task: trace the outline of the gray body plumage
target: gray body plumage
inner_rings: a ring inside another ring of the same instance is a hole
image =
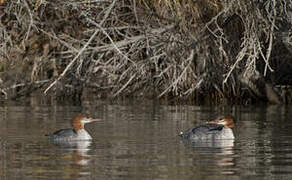
[[[205,124],[191,129],[185,132],[181,132],[179,135],[184,139],[191,140],[203,140],[228,139],[234,139],[234,136],[232,130],[229,128],[224,128],[224,126],[223,125],[215,124]]]
[[[79,130],[77,131],[72,128],[67,128],[69,129],[63,129],[59,130],[52,134],[48,135],[46,135],[50,140],[59,141],[64,141],[81,140],[91,140],[92,138],[85,129]]]

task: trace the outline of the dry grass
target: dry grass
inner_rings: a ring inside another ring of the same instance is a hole
[[[150,1],[142,0],[114,0],[110,1],[94,0],[73,0],[63,1],[57,0],[47,1],[43,0],[33,1],[25,0],[21,2],[15,1],[6,2],[1,11],[1,21],[4,26],[0,29],[1,33],[1,69],[3,69],[1,77],[4,81],[2,85],[2,92],[19,83],[28,82],[43,82],[43,93],[51,93],[70,88],[77,89],[74,93],[81,94],[84,87],[94,88],[96,92],[112,97],[127,95],[190,98],[205,102],[209,99],[214,102],[224,102],[228,99],[232,101],[245,101],[253,96],[243,88],[246,84],[258,97],[262,94],[254,82],[274,72],[271,61],[275,44],[281,41],[277,35],[285,22],[289,22],[289,14],[291,10],[291,0],[248,1],[230,0],[225,1],[205,0],[171,0]],[[11,76],[6,71],[15,71],[23,77],[21,80],[11,80]],[[23,67],[19,67],[21,63],[14,61],[23,61],[27,59]],[[291,42],[291,38],[286,42]]]

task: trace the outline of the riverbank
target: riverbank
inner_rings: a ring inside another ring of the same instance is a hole
[[[91,93],[101,98],[117,98],[132,97],[187,101],[203,104],[226,104],[230,103],[243,104],[252,104],[260,102],[265,102],[281,104],[290,104],[292,100],[292,43],[291,33],[292,5],[291,1],[280,0],[280,1],[269,0],[263,3],[257,1],[243,2],[234,0],[219,2],[213,0],[185,1],[145,1],[115,0],[111,1],[77,0],[61,1],[55,0],[49,1],[5,1],[1,4],[0,13],[2,27],[1,32],[0,81],[1,99],[16,99],[29,96],[35,93],[79,101],[84,96]]]

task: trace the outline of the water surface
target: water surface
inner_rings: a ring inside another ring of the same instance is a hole
[[[213,179],[217,180],[230,179],[292,179],[292,120],[291,106],[201,106],[179,105],[163,105],[155,101],[131,101],[123,102],[99,101],[91,102],[85,101],[82,105],[60,104],[32,99],[24,102],[1,103],[0,108],[0,149],[0,179],[182,179]],[[177,135],[181,131],[210,120],[221,114],[232,114],[236,117],[235,140],[214,144],[210,143],[189,145],[183,143]],[[85,127],[93,137],[93,142],[79,142],[63,144],[54,144],[47,141],[44,135],[59,129],[70,127],[70,119],[80,112],[85,112],[94,117],[104,119],[102,121],[89,124]]]

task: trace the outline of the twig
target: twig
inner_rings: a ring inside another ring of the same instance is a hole
[[[245,57],[247,49],[245,45],[240,52],[239,51],[237,58],[236,56],[236,61],[231,67],[228,73],[227,74],[227,75],[223,81],[223,83],[224,85],[227,81],[229,77],[235,68],[238,63]]]
[[[273,37],[275,24],[276,14],[276,4],[275,0],[273,0],[273,8],[272,6],[273,12],[273,20],[271,26],[271,31],[269,33],[270,37],[269,35],[269,45],[267,50],[266,57],[265,56],[262,56],[265,61],[266,65],[265,66],[264,72],[264,76],[266,76],[267,70],[268,67],[270,71],[273,72],[273,69],[270,67],[269,62],[270,57],[272,49],[273,41]],[[262,52],[261,50],[261,54],[263,55]]]
[[[59,81],[64,77],[66,73],[71,67],[83,52],[94,38],[98,32],[99,31],[95,31],[94,33],[88,41],[79,52],[72,61],[68,64],[64,70],[61,75],[59,75],[57,79],[52,83],[50,85],[44,92],[45,95],[48,91],[49,90]]]
[[[5,88],[2,90],[7,90],[14,89],[18,87],[21,87],[34,84],[41,84],[46,83],[50,81],[49,79],[45,80],[36,81],[28,83],[24,83],[16,84],[10,87]]]
[[[4,98],[7,99],[8,99],[7,92],[1,88],[0,91],[4,94]]]
[[[126,82],[120,90],[119,88],[119,91],[114,94],[114,98],[115,97],[123,91],[134,78],[135,77],[135,73],[134,75],[132,75],[128,81],[127,80],[127,84]]]
[[[104,45],[102,46],[89,48],[89,49],[93,49],[99,52],[103,52],[108,51],[126,46],[133,43],[148,37],[145,36],[147,35],[137,35],[139,36],[135,36],[128,38],[130,39],[124,39],[126,40],[119,41],[113,44]],[[171,29],[174,28],[175,25],[168,25],[168,26],[161,28],[156,29],[151,31],[150,34],[158,34],[158,35],[165,32],[166,31]]]
[[[55,39],[68,48],[73,50],[73,51],[77,53],[78,51],[78,50],[66,42],[62,40],[54,35],[52,35],[49,33],[45,31],[40,28],[39,29],[40,31],[49,36]]]
[[[117,50],[117,52],[123,56],[124,58],[128,60],[134,64],[136,63],[129,58],[123,53],[121,51],[117,46],[113,40],[110,36],[100,25],[93,21],[89,18],[86,16],[89,22],[94,25],[101,30],[102,33],[105,34],[108,39],[109,39],[111,43],[113,48]]]
[[[29,35],[31,28],[33,24],[33,17],[29,7],[26,1],[26,0],[24,2],[24,3],[28,11],[30,17],[30,21],[26,35],[25,40],[28,40]]]
[[[225,13],[229,11],[229,10],[232,6],[235,1],[236,0],[233,0],[228,6],[219,12],[216,16],[212,17],[212,19],[208,22],[206,24],[204,27],[205,28],[202,28],[201,32],[204,32],[207,28],[209,31],[209,25],[213,23],[215,21],[217,21],[218,17]],[[212,32],[211,30],[210,32]]]
[[[194,55],[194,50],[191,50],[191,53],[189,57],[188,58],[188,63],[186,67],[185,67],[183,71],[177,79],[166,89],[157,97],[159,97],[163,96],[169,89],[173,87],[177,84],[180,79],[181,81],[181,79],[190,65],[193,59]]]
[[[66,73],[71,67],[79,57],[85,50],[87,47],[91,42],[97,34],[98,33],[98,29],[96,29],[94,33],[83,47],[78,53],[75,57],[66,67],[62,73],[54,82],[50,84],[48,88],[44,91],[44,93],[45,95],[48,91],[49,90],[59,81],[64,77]],[[117,0],[114,0],[110,6],[103,20],[102,20],[100,24],[104,24],[103,23],[108,16],[112,8],[113,8],[116,1]]]

